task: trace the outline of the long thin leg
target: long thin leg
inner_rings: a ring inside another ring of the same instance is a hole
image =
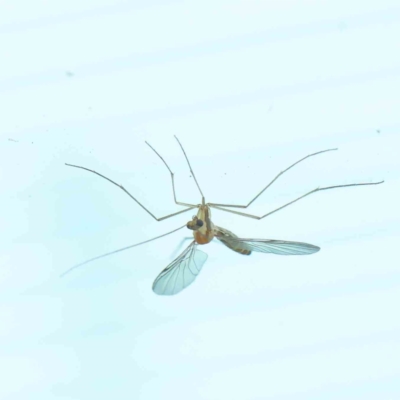
[[[178,142],[183,152],[189,167],[190,171],[191,172],[197,186],[202,197],[202,202],[204,205],[204,195],[199,185],[193,170],[191,166],[190,162],[184,149],[181,143],[178,138],[174,135],[175,138]]]
[[[124,251],[129,249],[158,239],[173,233],[187,226],[183,224],[183,226],[171,231],[151,239],[149,239],[145,241],[131,245],[109,252],[92,258],[78,264],[70,268],[61,274],[60,277],[64,276],[73,270],[81,266],[89,263],[93,261],[113,254]]]
[[[172,185],[174,200],[176,204],[184,206],[192,206],[191,204],[185,203],[184,203],[177,201],[176,196],[175,189],[174,174],[162,156],[146,141],[145,142],[157,155],[163,162],[169,171],[171,176]]]
[[[239,215],[259,220],[264,218],[288,206],[309,195],[316,192],[326,190],[337,188],[354,186],[371,185],[375,185],[383,183],[385,181],[379,181],[381,182],[367,183],[350,184],[344,185],[340,185],[318,188],[317,188],[293,200],[274,210],[273,210],[262,216],[258,216],[228,209],[211,204],[209,204],[210,207]]]
[[[86,170],[95,174],[107,180],[115,185],[121,189],[130,197],[141,207],[157,221],[161,221],[163,220],[174,216],[185,212],[194,208],[197,208],[197,205],[188,205],[189,207],[185,209],[165,216],[160,218],[158,218],[152,213],[141,203],[132,195],[121,185],[101,174],[93,170],[80,166],[70,164],[66,163],[65,165],[69,166]]]
[[[334,151],[338,149],[336,148],[332,149],[329,149],[310,154],[294,163],[284,170],[279,173],[267,186],[263,189],[246,205],[234,205],[230,204],[212,203],[207,203],[211,206],[236,207],[234,208],[246,208],[250,206],[260,195],[264,193],[264,191],[270,187],[278,178],[290,169],[304,160],[310,157],[330,151]]]

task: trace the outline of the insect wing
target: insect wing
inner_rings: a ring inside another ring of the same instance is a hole
[[[237,237],[230,232],[222,228],[218,228],[219,232],[216,236],[220,241],[233,250],[240,252],[243,254],[250,254],[243,251],[239,251],[236,249],[241,249],[249,251],[253,251],[267,253],[271,253],[281,255],[305,255],[312,254],[319,251],[319,247],[307,243],[277,240],[255,239],[246,239]]]
[[[308,243],[277,240],[250,239],[238,239],[241,243],[245,243],[253,251],[267,253],[271,253],[281,255],[307,255],[315,253],[321,249],[319,247]]]
[[[207,254],[197,249],[197,244],[193,241],[187,249],[166,267],[158,276],[155,280],[152,288],[155,293],[159,295],[173,295],[178,293],[187,287],[195,280],[207,258]]]

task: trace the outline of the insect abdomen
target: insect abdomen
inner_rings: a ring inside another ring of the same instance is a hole
[[[251,254],[251,250],[247,249],[244,245],[239,243],[235,243],[234,241],[230,241],[229,238],[237,238],[237,236],[228,230],[217,226],[214,229],[215,236],[225,245],[232,250],[239,253],[240,254],[246,255],[250,255]]]

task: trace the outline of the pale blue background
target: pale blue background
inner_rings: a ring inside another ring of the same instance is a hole
[[[13,0],[0,2],[0,170],[1,176],[0,287],[0,400],[178,399],[211,400],[400,399],[400,299],[399,226],[400,4],[398,0],[232,1]],[[150,288],[155,277],[175,256],[186,230],[130,251],[90,264],[61,280],[59,274],[80,261],[120,247],[154,237],[186,223],[192,212],[158,224],[118,188],[90,173],[64,166],[65,162],[87,166],[123,184],[158,216],[176,211],[167,170],[143,141],[148,140],[167,160],[176,174],[178,198],[188,202],[200,202],[199,196],[173,134],[181,138],[208,201],[245,203],[282,169],[308,153],[339,146],[339,150],[307,160],[280,179],[248,210],[257,215],[268,211],[318,186],[385,180],[385,184],[317,193],[260,222],[214,211],[213,221],[241,236],[304,241],[321,246],[321,252],[307,257],[283,257],[261,254],[243,257],[214,242],[203,248],[210,257],[195,284],[172,298],[156,296]]]

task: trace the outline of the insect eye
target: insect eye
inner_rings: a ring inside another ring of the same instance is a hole
[[[203,226],[204,222],[202,220],[198,219],[196,222],[196,225],[200,227]]]

